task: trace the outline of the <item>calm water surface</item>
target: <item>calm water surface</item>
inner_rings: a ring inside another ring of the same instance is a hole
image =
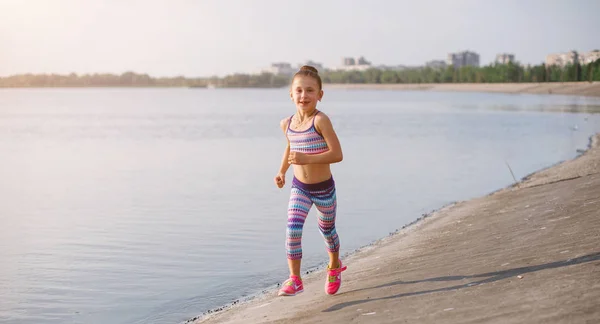
[[[0,323],[178,323],[244,295],[252,294],[285,279],[287,272],[284,244],[290,173],[283,191],[273,184],[285,143],[278,122],[295,111],[285,90],[125,89],[24,89],[0,91]],[[338,226],[343,254],[363,246],[445,204],[486,194],[514,182],[506,165],[508,161],[517,178],[577,155],[576,149],[586,149],[590,135],[600,131],[600,99],[559,96],[341,90],[327,91],[319,107],[331,117],[344,149],[344,161],[332,167],[338,190]],[[304,269],[321,265],[327,258],[312,209],[304,229]]]

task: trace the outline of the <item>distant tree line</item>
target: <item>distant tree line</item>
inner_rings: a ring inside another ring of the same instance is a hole
[[[493,64],[481,67],[468,66],[457,68],[450,66],[443,68],[432,68],[428,67],[407,69],[397,71],[389,70],[371,69],[364,71],[329,71],[322,74],[323,82],[330,83],[380,83],[384,84],[403,83],[509,83],[532,82],[549,82],[600,81],[600,59],[592,63],[582,65],[578,64],[568,65],[564,67],[556,66],[548,66],[544,64],[533,66],[526,66],[511,63],[505,64]]]
[[[287,86],[290,81],[290,77],[268,73],[263,73],[258,75],[240,74],[229,75],[222,78],[218,78],[214,77],[208,80],[208,84],[217,87],[262,87],[277,88]]]
[[[600,59],[590,64],[574,64],[563,67],[542,65],[526,66],[511,63],[505,64],[492,64],[481,67],[467,66],[455,69],[454,67],[438,68],[423,67],[395,71],[391,70],[371,69],[364,71],[326,71],[321,74],[324,83],[379,83],[383,84],[404,83],[501,83],[546,82],[600,81]],[[154,78],[146,74],[139,74],[132,72],[127,72],[120,75],[110,74],[90,74],[78,75],[73,73],[68,75],[48,74],[24,74],[5,77],[0,77],[0,87],[261,87],[283,87],[289,84],[291,78],[267,73],[254,75],[246,74],[233,74],[221,78],[217,77],[205,78],[168,77]]]
[[[156,78],[151,77],[147,74],[138,74],[131,72],[127,72],[120,75],[110,74],[91,74],[79,75],[72,73],[67,75],[51,74],[23,74],[0,78],[0,87],[118,87],[137,86],[146,87],[155,86],[162,87],[169,86],[178,87],[194,85],[202,85],[204,81],[201,79],[189,79],[184,77]]]
[[[208,78],[186,78],[182,76],[154,78],[146,74],[139,74],[132,72],[127,72],[120,75],[110,74],[91,74],[79,75],[72,73],[68,75],[50,74],[23,74],[6,77],[0,77],[0,87],[206,87],[210,86],[219,87],[281,87],[286,86],[289,82],[289,78],[266,73],[258,75],[238,74],[231,75],[221,78],[216,77]]]

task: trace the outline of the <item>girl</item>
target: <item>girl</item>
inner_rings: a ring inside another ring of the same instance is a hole
[[[336,210],[337,203],[335,185],[330,168],[330,164],[340,162],[343,158],[341,147],[329,117],[316,109],[317,103],[323,98],[322,82],[317,70],[311,66],[303,66],[293,77],[289,96],[296,106],[296,114],[279,122],[287,140],[280,169],[274,180],[279,189],[285,185],[285,175],[290,165],[293,165],[294,177],[292,183],[288,211],[288,219],[286,235],[286,248],[290,277],[283,284],[279,292],[279,296],[293,296],[303,291],[303,284],[300,275],[302,253],[301,242],[303,225],[313,203],[318,211],[318,227],[325,240],[329,258],[325,288],[326,293],[332,295],[339,290],[341,283],[341,272],[346,270],[339,259],[339,238],[335,228]]]

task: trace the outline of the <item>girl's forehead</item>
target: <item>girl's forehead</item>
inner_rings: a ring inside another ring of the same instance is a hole
[[[293,87],[318,87],[318,82],[313,78],[306,76],[297,76],[294,81],[293,83]]]

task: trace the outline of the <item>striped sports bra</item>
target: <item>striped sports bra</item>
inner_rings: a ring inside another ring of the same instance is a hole
[[[325,140],[323,136],[318,133],[314,125],[314,121],[319,111],[314,115],[311,127],[303,131],[296,131],[292,130],[290,126],[293,115],[291,116],[289,120],[286,134],[290,143],[290,151],[294,151],[303,153],[308,154],[317,154],[329,151],[329,149]]]

